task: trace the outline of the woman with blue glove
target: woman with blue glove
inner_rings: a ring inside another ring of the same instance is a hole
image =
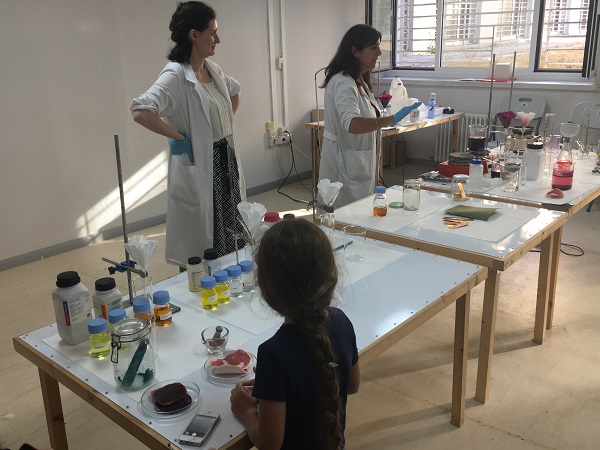
[[[375,187],[377,171],[377,131],[383,127],[394,126],[422,103],[418,102],[402,108],[392,116],[381,117],[372,89],[369,73],[375,68],[380,52],[381,33],[368,25],[360,24],[352,27],[346,32],[335,55],[325,70],[325,81],[321,87],[326,87],[324,105],[324,135],[320,164],[319,179],[327,178],[334,182],[342,182],[343,186],[334,206],[340,207],[373,193]]]
[[[216,13],[210,6],[198,1],[180,2],[170,22],[171,38],[175,43],[168,56],[169,62],[148,91],[132,101],[130,108],[136,122],[156,133],[169,138],[170,155],[169,160],[166,241],[166,260],[185,268],[188,257],[200,255],[208,248],[216,248],[221,256],[234,250],[235,244],[230,230],[242,231],[237,216],[237,203],[246,200],[244,178],[237,160],[233,138],[233,115],[238,108],[240,99],[240,85],[235,79],[224,74],[221,68],[208,58],[214,55],[216,46],[220,41],[217,31]]]

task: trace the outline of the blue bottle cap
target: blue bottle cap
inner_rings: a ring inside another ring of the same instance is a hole
[[[126,316],[126,312],[125,310],[121,308],[117,308],[112,310],[108,312],[108,317],[109,323],[113,324],[125,318]]]
[[[249,260],[245,260],[240,262],[241,271],[244,273],[247,273],[252,272],[254,264],[253,261]]]
[[[386,187],[384,186],[376,186],[375,189],[375,193],[378,194],[385,194],[386,192]]]
[[[228,273],[229,277],[239,277],[241,274],[241,267],[238,265],[233,265],[226,268],[226,269]]]
[[[472,164],[482,164],[482,160],[477,159],[473,159],[472,162]]]
[[[153,295],[153,301],[155,304],[162,305],[169,303],[170,299],[170,297],[168,291],[164,290],[158,290],[160,291],[156,291]]]
[[[107,324],[105,319],[103,318],[98,318],[92,320],[88,322],[88,330],[89,334],[96,334],[104,332],[107,330]]]
[[[144,297],[140,297],[133,300],[133,312],[136,313],[145,313],[151,310],[149,298]]]
[[[215,278],[216,282],[221,283],[225,282],[227,281],[229,276],[227,271],[225,270],[218,270],[214,272],[213,275]]]
[[[216,284],[216,280],[214,276],[206,276],[201,278],[201,288],[207,289],[214,288]]]

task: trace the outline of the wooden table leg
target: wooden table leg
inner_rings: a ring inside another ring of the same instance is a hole
[[[495,326],[498,298],[498,294],[500,278],[500,274],[498,270],[489,269],[487,278],[485,283],[483,305],[480,341],[477,377],[475,399],[481,403],[485,403],[489,397],[490,382],[495,330]]]
[[[458,147],[458,126],[460,121],[458,120],[453,120],[451,123],[452,128],[451,147],[451,152],[459,152]]]
[[[470,293],[466,293],[456,301],[455,333],[454,348],[453,379],[451,417],[451,423],[460,428],[464,423],[465,417],[466,375],[467,371],[468,349],[468,336],[470,304]]]
[[[562,236],[562,227],[554,232],[552,238],[553,240],[551,248],[551,260],[552,262],[550,270],[550,276],[548,286],[549,295],[547,316],[546,329],[552,329],[554,306],[555,308],[556,289],[559,263],[560,251]],[[543,255],[539,256],[543,258]]]
[[[537,296],[534,331],[534,336],[533,340],[535,343],[542,344],[545,338],[547,314],[549,307],[549,285],[551,281],[551,274],[553,263],[553,257],[552,253],[553,249],[554,233],[542,241],[540,248],[540,257]]]
[[[44,371],[38,369],[46,418],[47,425],[51,448],[55,450],[67,450],[68,447],[63,412],[58,382]]]

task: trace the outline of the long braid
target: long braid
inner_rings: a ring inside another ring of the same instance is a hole
[[[335,367],[336,361],[330,340],[325,328],[324,323],[329,314],[327,310],[314,311],[302,320],[298,320],[296,324],[300,329],[316,362],[317,377],[322,387],[319,391],[319,402],[321,417],[323,425],[323,437],[324,448],[328,450],[336,450],[340,448],[341,440],[341,431],[340,418],[341,402],[339,394],[339,384]]]
[[[270,307],[287,318],[292,319],[295,325],[301,333],[306,344],[314,359],[317,379],[320,386],[318,397],[319,412],[322,422],[322,436],[323,448],[327,450],[336,450],[340,448],[342,436],[340,420],[341,404],[335,357],[326,327],[330,314],[329,306],[337,283],[337,267],[330,241],[319,227],[303,219],[286,219],[270,228],[263,237],[255,256],[257,271],[257,280],[263,296]]]

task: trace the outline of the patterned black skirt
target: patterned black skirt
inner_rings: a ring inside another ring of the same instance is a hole
[[[243,227],[238,219],[240,215],[236,207],[241,201],[238,166],[235,155],[225,138],[213,143],[213,212],[214,216],[213,227],[213,246],[221,256],[235,251],[234,233],[243,233]],[[245,245],[243,239],[238,239],[238,249]]]

